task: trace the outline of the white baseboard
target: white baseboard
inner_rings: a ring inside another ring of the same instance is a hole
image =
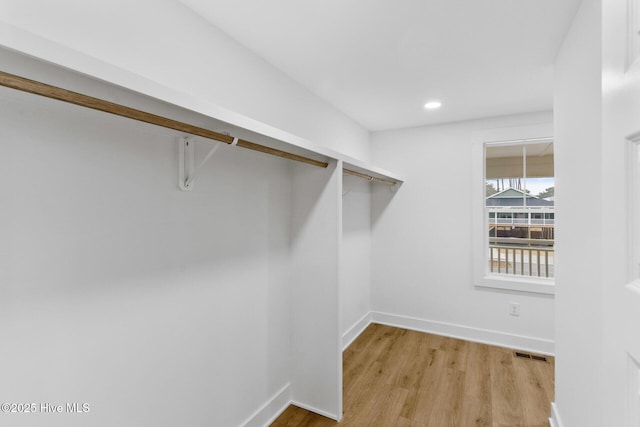
[[[335,414],[320,410],[311,406],[300,403],[301,402],[292,401],[291,404],[298,407],[309,411],[323,416],[328,418],[339,422],[341,419],[341,417],[339,417]]]
[[[259,409],[240,426],[245,427],[264,427],[269,425],[277,419],[288,407],[291,403],[291,385],[289,383],[276,393]]]
[[[549,422],[551,427],[564,427],[560,417],[557,405],[553,401],[551,404],[551,417],[549,418]]]
[[[353,325],[348,331],[343,334],[342,341],[342,351],[346,350],[359,335],[368,327],[371,322],[372,314],[373,313],[369,312]]]
[[[447,323],[378,312],[372,312],[371,322],[397,327],[440,335],[476,342],[533,352],[548,355],[554,355],[554,349],[555,345],[554,341],[494,331]]]

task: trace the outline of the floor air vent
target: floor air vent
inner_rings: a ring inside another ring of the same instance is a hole
[[[515,353],[514,351],[514,357],[524,359],[537,360],[535,361],[547,362],[547,358],[543,356],[537,355],[521,352],[516,351]]]

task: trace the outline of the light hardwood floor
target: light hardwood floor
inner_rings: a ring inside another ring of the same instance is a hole
[[[480,426],[503,427],[549,427],[550,402],[554,400],[554,359],[549,357],[547,362],[515,358],[509,349],[375,324],[371,324],[343,354],[344,417],[341,424],[292,405],[273,423],[271,427],[298,426],[342,426],[445,427],[452,426],[467,427]]]

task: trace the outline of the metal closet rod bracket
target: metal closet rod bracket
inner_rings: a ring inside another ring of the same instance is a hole
[[[386,184],[393,186],[398,183],[395,180],[384,178],[374,176],[366,174],[345,168],[343,168],[343,174],[345,174],[363,178],[370,182],[378,182]]]
[[[195,179],[205,165],[213,156],[220,147],[226,143],[220,142],[216,142],[197,167],[195,164],[195,143],[191,137],[185,137],[179,138],[178,143],[179,154],[178,163],[178,186],[183,191],[191,191],[194,185]],[[234,137],[232,142],[228,145],[235,146],[238,142],[238,138]]]

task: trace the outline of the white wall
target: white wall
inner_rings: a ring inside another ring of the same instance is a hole
[[[556,138],[555,153],[556,158],[557,276],[556,305],[556,404],[565,426],[597,426],[608,425],[602,418],[603,393],[601,372],[602,356],[602,232],[606,229],[602,218],[602,197],[601,60],[601,20],[600,1],[584,0],[558,54],[555,67],[554,117]],[[586,200],[590,205],[596,207],[585,217],[583,207]],[[588,242],[585,234],[588,229]]]
[[[192,194],[177,190],[177,133],[6,89],[0,89],[0,179],[2,183],[0,221],[0,332],[5,342],[0,357],[4,372],[0,387],[3,402],[90,403],[89,414],[1,414],[0,424],[16,426],[113,426],[239,425],[289,382],[290,299],[289,272],[291,173],[289,161],[245,150],[222,147],[200,175]],[[206,145],[197,147],[201,156]]]
[[[342,239],[340,272],[341,294],[341,330],[343,337],[343,346],[348,345],[359,333],[368,322],[367,316],[371,310],[371,183],[364,179],[349,175],[343,175],[342,216]]]
[[[472,226],[472,151],[473,133],[479,130],[551,122],[551,113],[531,114],[377,133],[372,134],[373,159],[403,175],[407,181],[395,194],[388,188],[379,187],[372,195],[372,306],[378,320],[473,339],[549,352],[553,349],[554,302],[551,296],[478,289],[473,285],[471,244]],[[508,316],[509,302],[518,302],[521,308],[521,317]]]
[[[370,156],[369,136],[367,131],[260,58],[231,39],[224,33],[175,0],[142,0],[138,1],[108,0],[93,1],[71,0],[48,2],[36,0],[0,0],[1,17],[0,21],[63,45],[186,94],[204,98],[222,107],[367,162]],[[12,36],[7,38],[8,48],[25,49],[24,41]],[[59,58],[60,65],[69,66],[68,58]]]

